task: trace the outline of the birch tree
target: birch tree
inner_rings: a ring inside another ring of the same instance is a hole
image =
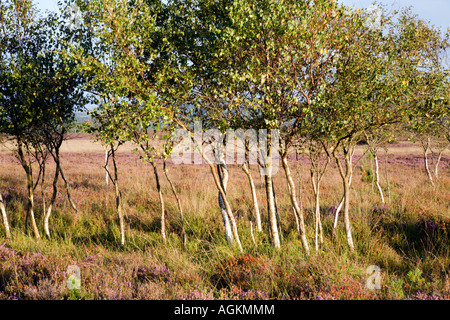
[[[106,92],[117,102],[116,106],[117,110],[114,114],[115,120],[119,125],[117,129],[126,140],[135,143],[141,153],[142,159],[148,162],[152,167],[161,210],[161,234],[163,242],[166,242],[165,206],[157,160],[162,157],[165,151],[163,145],[154,139],[158,133],[171,127],[176,111],[176,103],[172,104],[168,103],[176,72],[173,46],[170,41],[169,14],[166,6],[162,2],[156,1],[150,2],[138,1],[133,3],[120,1],[94,1],[88,4],[83,10],[91,15],[90,31],[97,41],[94,45],[96,54],[84,58],[85,65],[83,69],[86,73],[95,75],[90,81],[88,86],[92,92]],[[83,56],[84,50],[79,47],[74,50],[76,55]]]
[[[212,61],[218,65],[216,75],[216,88],[211,95],[216,103],[210,109],[206,108],[209,115],[222,121],[223,125],[236,128],[273,129],[279,130],[284,122],[290,125],[283,132],[282,163],[289,186],[290,195],[296,216],[300,219],[300,235],[305,252],[309,252],[303,220],[303,215],[298,204],[295,187],[287,158],[288,151],[292,143],[292,138],[299,129],[301,121],[311,104],[320,87],[325,83],[336,55],[328,53],[343,47],[337,34],[343,30],[344,19],[341,19],[337,5],[330,1],[301,2],[281,1],[235,1],[228,9],[231,23],[223,30],[216,30],[221,36],[222,46]],[[267,155],[263,155],[267,162],[262,164],[266,171],[265,182],[271,239],[276,248],[280,247],[279,232],[277,224],[275,201],[273,194],[273,185],[271,153],[275,151],[270,143],[280,144],[276,137],[268,137]]]
[[[340,56],[340,63],[336,66],[335,80],[333,84],[325,94],[320,97],[320,107],[317,111],[317,116],[327,119],[324,133],[334,144],[332,154],[336,163],[343,182],[344,194],[344,224],[346,232],[346,236],[350,251],[354,251],[354,246],[349,215],[350,191],[354,163],[354,155],[356,144],[362,137],[363,131],[376,129],[386,125],[405,122],[418,113],[417,102],[427,96],[429,92],[423,93],[423,82],[425,77],[418,72],[417,65],[426,61],[428,56],[423,52],[428,52],[425,36],[430,29],[426,24],[421,32],[416,32],[412,26],[416,22],[406,11],[399,16],[399,22],[394,23],[391,16],[383,15],[381,29],[366,28],[364,21],[368,20],[364,12],[350,13],[360,25],[355,35],[358,41],[349,43],[349,50]],[[410,41],[414,42],[415,47],[411,47]]]

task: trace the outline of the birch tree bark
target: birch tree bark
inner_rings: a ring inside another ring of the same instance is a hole
[[[125,244],[125,225],[123,207],[122,199],[121,194],[119,187],[118,171],[117,164],[115,156],[115,147],[112,143],[111,146],[111,156],[113,164],[114,172],[114,178],[113,182],[115,189],[116,204],[116,208],[118,212],[119,219],[119,223],[121,239],[121,245],[124,246]]]
[[[236,222],[230,205],[226,196],[226,192],[222,186],[221,179],[219,176],[218,171],[216,172],[214,165],[205,153],[201,145],[199,146],[191,130],[189,130],[183,122],[175,118],[176,123],[182,128],[188,132],[190,132],[191,141],[193,142],[194,146],[194,150],[198,150],[205,161],[208,165],[213,176],[214,181],[219,193],[219,206],[221,206],[221,202],[223,202],[223,206],[226,210],[226,215],[223,214],[229,221],[231,223],[232,233],[240,251],[243,252],[243,251],[239,236]]]
[[[78,212],[78,210],[71,196],[71,192],[69,183],[64,174],[63,170],[61,166],[59,166],[60,173],[62,178],[64,182],[67,193],[67,195],[69,202],[71,206],[74,210],[77,214]]]
[[[428,156],[431,151],[430,147],[431,143],[431,139],[429,136],[424,139],[421,140],[423,151],[424,165],[426,173],[430,182],[433,187],[435,186],[431,172],[429,166],[428,160]]]
[[[59,153],[55,153],[55,162],[56,164],[55,173],[52,185],[53,190],[52,192],[52,196],[48,207],[44,217],[44,231],[48,239],[50,239],[50,236],[49,221],[56,198],[58,189],[57,185],[59,177],[60,172],[59,168],[60,164],[59,157]]]
[[[373,153],[372,151],[373,157],[374,155],[375,173],[375,183],[379,192],[381,199],[382,203],[385,204],[384,194],[380,185],[379,172],[379,168],[378,153],[376,149]]]
[[[314,216],[315,226],[315,248],[317,252],[319,249],[319,240],[321,245],[323,243],[323,232],[321,219],[320,206],[320,184],[327,169],[328,168],[330,156],[329,155],[329,148],[328,144],[324,141],[319,140],[315,141],[312,137],[308,144],[309,153],[309,157],[311,162],[310,173],[314,196],[315,210]]]
[[[22,166],[26,173],[27,183],[28,205],[27,214],[27,218],[29,217],[31,219],[31,223],[35,238],[40,240],[40,234],[36,222],[34,212],[34,194],[33,189],[34,191],[33,177],[31,164],[27,162],[24,152],[23,147],[24,147],[22,142],[18,140],[18,156]]]
[[[155,180],[159,199],[160,203],[161,217],[161,234],[164,245],[167,241],[166,236],[166,224],[165,209],[165,205],[163,196],[161,188],[159,176],[158,172],[157,167],[153,160],[151,160],[150,163],[152,165],[155,177]]]
[[[296,190],[295,184],[293,180],[290,168],[287,157],[287,150],[284,150],[282,157],[282,163],[285,174],[289,187],[290,197],[296,219],[298,221],[300,238],[302,243],[303,248],[308,256],[310,253],[309,245],[306,236],[306,227],[305,229],[303,210],[302,211],[297,201]]]
[[[0,210],[2,214],[3,223],[5,228],[5,234],[7,239],[11,239],[11,235],[10,228],[7,215],[5,202],[4,201],[2,194],[0,192]]]
[[[333,226],[333,232],[335,232],[335,228],[336,229],[339,216],[339,214],[343,207],[345,199],[345,195],[343,193],[343,195],[340,202],[339,202],[338,206],[336,210]],[[350,179],[350,185],[351,187],[352,178],[351,176]]]
[[[265,163],[265,182],[267,202],[267,206],[269,226],[272,244],[276,249],[280,249],[281,247],[278,225],[273,186],[273,181],[272,172],[273,168],[272,157],[273,149],[271,145],[272,143],[270,132],[267,135],[267,155]]]
[[[219,191],[218,196],[218,201],[224,225],[225,233],[226,238],[229,245],[233,245],[233,233],[230,220],[225,203],[224,199],[221,193]],[[217,171],[219,178],[221,186],[224,192],[226,192],[228,179],[228,172],[226,164],[217,164]]]
[[[253,206],[255,222],[256,222],[256,228],[258,232],[262,231],[261,219],[257,196],[254,181],[251,174],[250,167],[249,165],[244,163],[241,167],[245,174],[246,174],[249,181],[252,197]]]
[[[337,154],[335,153],[336,149],[333,150],[333,154],[337,164],[340,175],[342,179],[344,190],[344,201],[343,205],[344,211],[344,224],[346,235],[347,242],[350,248],[350,252],[354,252],[354,246],[350,221],[349,215],[350,195],[350,190],[351,180],[353,169],[352,159],[355,146],[352,144],[345,147],[344,145],[343,149],[344,161],[345,168],[343,167],[339,158]]]
[[[450,147],[450,142],[448,142],[450,139],[447,140],[447,142],[442,142],[437,144],[436,148],[431,149],[431,152],[433,155],[436,154],[436,161],[434,165],[434,175],[436,180],[439,180],[439,165],[441,161],[444,151]]]

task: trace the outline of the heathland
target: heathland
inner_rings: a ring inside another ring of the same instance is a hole
[[[78,213],[70,206],[62,180],[53,214],[50,220],[51,239],[34,239],[31,229],[25,229],[27,207],[26,178],[21,166],[7,146],[3,146],[0,155],[0,183],[12,232],[12,240],[6,240],[3,225],[0,229],[0,299],[313,299],[450,299],[450,152],[444,153],[440,166],[439,180],[432,187],[423,168],[423,157],[420,146],[406,141],[389,144],[387,153],[379,152],[380,181],[387,203],[382,205],[373,177],[373,160],[366,154],[356,165],[352,184],[350,213],[356,252],[349,251],[341,218],[333,232],[334,213],[342,195],[342,183],[335,164],[331,163],[322,183],[320,209],[323,221],[323,243],[317,252],[314,247],[314,200],[307,154],[291,155],[290,162],[304,212],[307,237],[311,247],[311,256],[305,255],[296,227],[287,185],[281,169],[274,177],[282,243],[280,250],[273,249],[267,233],[267,214],[264,185],[256,166],[251,167],[262,216],[263,232],[251,231],[252,201],[247,178],[240,167],[230,165],[227,195],[235,213],[244,253],[227,244],[213,179],[207,165],[175,165],[169,162],[168,173],[173,179],[184,211],[187,242],[184,248],[181,239],[181,224],[176,201],[166,180],[161,178],[167,217],[167,244],[161,240],[159,202],[152,167],[141,160],[131,145],[124,145],[116,154],[126,221],[126,245],[120,245],[120,232],[113,187],[105,183],[104,150],[87,135],[72,134],[61,149],[61,161]],[[35,188],[35,213],[39,230],[43,229],[43,207],[51,196],[54,164],[49,162],[47,169],[47,183]],[[67,267],[77,265],[82,273],[80,289],[67,289]],[[381,288],[373,290],[366,287],[368,267],[373,265],[380,267]],[[368,147],[361,143],[356,150],[356,159]]]

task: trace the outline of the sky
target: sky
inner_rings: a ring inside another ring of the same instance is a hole
[[[377,3],[381,3],[388,11],[403,8],[411,7],[413,12],[419,15],[423,19],[440,28],[444,31],[448,28],[450,28],[450,20],[449,16],[450,12],[450,0],[378,0]],[[361,9],[371,6],[374,2],[374,0],[337,0],[342,4],[350,6],[358,7]]]
[[[444,31],[448,28],[450,28],[450,0],[378,0],[377,3],[380,3],[388,9],[397,9],[401,8],[412,7],[413,12],[417,13],[421,18],[440,28]],[[40,10],[46,10],[57,11],[58,9],[57,0],[34,0]],[[358,7],[361,9],[366,8],[373,4],[374,0],[338,0],[338,2],[351,6]]]

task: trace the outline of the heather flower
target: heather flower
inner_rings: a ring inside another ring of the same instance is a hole
[[[440,300],[440,297],[437,295],[429,295],[420,291],[417,292],[411,295],[406,299],[408,300]]]
[[[325,293],[319,293],[318,295],[317,293],[316,300],[335,300],[335,297],[332,295]]]

